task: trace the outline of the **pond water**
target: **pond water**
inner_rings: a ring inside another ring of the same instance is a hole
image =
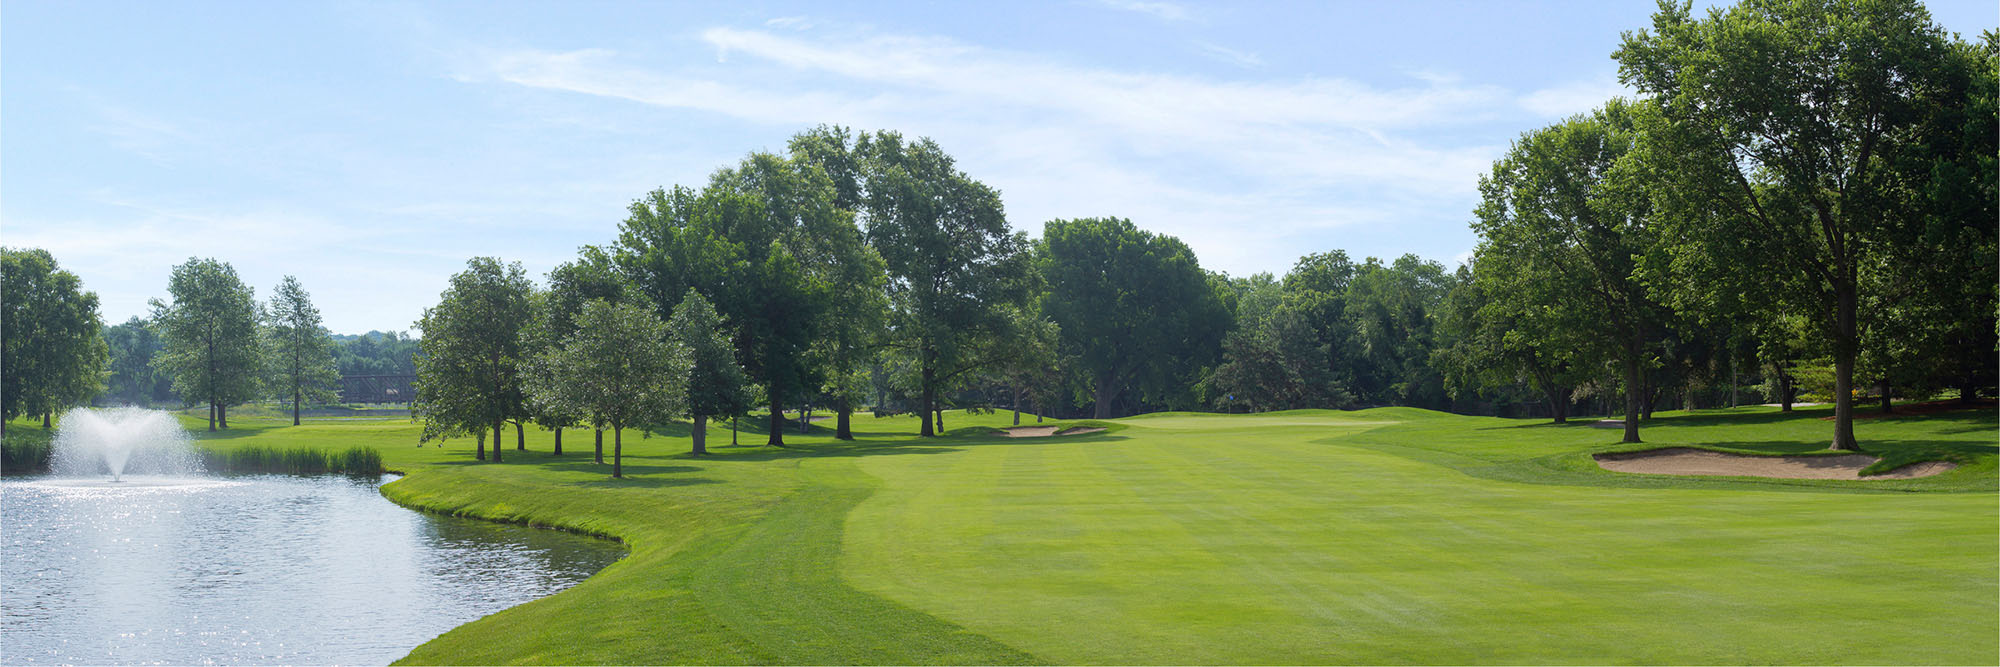
[[[380,496],[376,486],[389,479],[260,475],[204,478],[128,478],[124,484],[74,478],[11,478],[0,481],[0,664],[388,664],[417,645],[457,625],[568,588],[624,555],[616,543],[555,531],[423,514],[397,506]]]

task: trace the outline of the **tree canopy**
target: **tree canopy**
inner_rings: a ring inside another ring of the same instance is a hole
[[[60,268],[55,258],[45,250],[0,248],[0,348],[4,348],[4,358],[0,358],[0,414],[8,421],[19,415],[40,415],[44,417],[69,406],[81,404],[102,390],[109,352],[99,332],[102,327],[96,293],[83,290],[79,277]]]
[[[168,284],[172,302],[152,301],[154,323],[160,332],[165,351],[154,359],[155,367],[172,376],[174,389],[188,404],[207,403],[210,409],[210,430],[227,427],[227,408],[260,397],[265,361],[260,339],[259,319],[253,289],[242,282],[232,265],[212,259],[192,259],[174,268]]]
[[[422,356],[417,358],[417,407],[424,415],[423,441],[480,433],[490,425],[494,438],[494,461],[501,461],[501,427],[505,421],[526,416],[520,368],[525,360],[521,330],[531,317],[530,296],[533,288],[519,262],[504,265],[496,258],[478,257],[468,260],[466,270],[454,275],[437,305],[426,310],[417,327],[422,330]],[[476,457],[485,459],[483,445]]]

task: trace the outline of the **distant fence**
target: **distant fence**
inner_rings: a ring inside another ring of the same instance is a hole
[[[415,375],[348,375],[342,377],[341,399],[342,403],[410,403],[415,397],[414,385]]]

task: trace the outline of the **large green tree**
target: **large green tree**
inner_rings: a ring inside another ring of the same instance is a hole
[[[851,414],[868,396],[868,369],[878,355],[889,311],[884,260],[874,248],[868,247],[858,229],[852,235],[844,230],[830,244],[838,245],[842,260],[833,264],[838,273],[832,285],[834,292],[823,335],[812,348],[813,361],[822,368],[821,400],[836,412],[836,439],[851,440]],[[858,216],[863,215],[864,149],[871,141],[866,133],[855,139],[845,127],[822,126],[792,137],[788,147],[792,159],[822,170],[834,186],[834,206]]]
[[[1125,405],[1137,405],[1148,396],[1162,397],[1187,385],[1193,373],[1213,360],[1230,325],[1230,314],[1220,295],[1187,246],[1175,238],[1138,229],[1128,220],[1117,218],[1087,218],[1046,222],[1042,238],[1041,273],[1049,285],[1044,308],[1060,329],[1064,347],[1075,355],[1080,371],[1087,377],[1097,419],[1114,417]]]
[[[1492,280],[1492,291],[1530,300],[1531,306],[1561,313],[1557,319],[1591,333],[1575,340],[1581,347],[1567,351],[1572,358],[1614,360],[1622,370],[1624,391],[1624,442],[1640,442],[1641,401],[1652,356],[1649,347],[1663,331],[1664,308],[1651,299],[1637,272],[1637,263],[1655,244],[1649,228],[1652,214],[1644,171],[1626,158],[1636,141],[1631,110],[1616,99],[1599,110],[1523,135],[1480,182],[1482,197],[1473,227],[1483,236],[1475,261]]]
[[[172,376],[174,389],[189,404],[204,402],[209,406],[209,429],[228,428],[227,407],[259,397],[265,358],[260,345],[257,307],[253,289],[242,282],[232,265],[212,259],[193,259],[173,268],[168,287],[172,302],[151,301],[154,325],[160,332],[165,349],[154,361],[155,367]]]
[[[613,430],[613,478],[622,477],[622,430],[627,427],[660,423],[687,413],[687,382],[691,364],[688,353],[668,328],[647,306],[595,300],[586,303],[577,317],[577,329],[557,347],[538,354],[531,362],[537,369],[524,375],[530,380],[529,390],[537,402],[557,405],[562,412],[584,415],[593,426]]]
[[[416,325],[422,332],[422,355],[417,358],[417,404],[424,416],[423,441],[492,430],[494,462],[502,461],[500,442],[505,421],[522,417],[526,411],[520,368],[524,360],[522,328],[534,317],[529,298],[534,289],[520,263],[503,264],[496,258],[476,257],[468,261],[466,270],[453,275],[438,304],[427,309]],[[483,443],[475,456],[480,460],[486,459]]]
[[[909,142],[894,132],[878,132],[861,142],[866,187],[863,202],[868,242],[885,261],[890,308],[888,346],[911,363],[921,412],[920,435],[938,435],[931,417],[938,411],[943,393],[980,372],[1001,365],[1015,349],[1001,343],[1012,335],[1010,315],[1026,304],[1029,270],[1024,236],[1009,229],[998,192],[958,170],[953,159],[928,138]]]
[[[299,425],[302,405],[308,401],[326,402],[335,399],[339,374],[335,364],[332,339],[322,325],[320,313],[296,277],[287,275],[276,288],[265,310],[268,363],[273,393],[291,402],[294,426]]]
[[[0,363],[0,429],[4,432],[4,421],[22,415],[42,415],[46,428],[51,413],[86,401],[102,390],[104,371],[109,355],[102,337],[97,295],[83,289],[77,276],[60,268],[52,255],[45,250],[0,248],[0,348],[5,348]]]
[[[1950,87],[1951,51],[1943,32],[1916,0],[1747,0],[1697,19],[1687,4],[1662,3],[1650,30],[1628,33],[1616,55],[1623,81],[1659,102],[1660,114],[1648,114],[1645,134],[1655,173],[1671,182],[1658,196],[1667,248],[1675,254],[1757,276],[1749,287],[1769,294],[1769,300],[1808,314],[1831,348],[1835,366],[1833,449],[1855,449],[1853,383],[1862,330],[1858,311],[1868,284],[1862,274],[1881,260],[1889,221],[1921,208],[1896,166],[1919,143],[1923,121],[1937,105],[1962,106],[1967,100],[1941,98],[1928,93]]]
[[[578,258],[559,265],[548,274],[548,290],[540,293],[535,305],[536,318],[531,326],[524,330],[526,354],[531,356],[556,347],[577,328],[576,320],[585,303],[594,300],[617,302],[644,300],[644,296],[632,289],[608,252],[598,246],[585,246],[579,250]],[[555,405],[530,400],[529,405],[532,420],[553,431],[555,455],[562,455],[563,428],[583,421],[582,415],[564,413]],[[601,429],[594,429],[594,457],[597,463],[603,463],[603,441]]]

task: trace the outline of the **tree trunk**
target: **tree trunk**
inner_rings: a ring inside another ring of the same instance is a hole
[[[936,394],[934,383],[934,370],[930,364],[931,360],[927,351],[921,373],[922,385],[921,390],[920,423],[920,437],[933,437],[938,435],[931,422],[931,416],[935,410]]]
[[[801,407],[801,422],[800,431],[801,435],[808,434],[811,417],[811,409],[809,405]]]
[[[1555,389],[1548,389],[1544,391],[1551,412],[1552,423],[1563,424],[1567,423],[1567,402],[1563,392]]]
[[[741,415],[732,416],[731,439],[731,443],[732,447],[739,446],[738,434],[740,433],[740,425]]]
[[[622,426],[614,425],[614,443],[613,478],[622,478]]]
[[[1011,404],[1013,413],[1012,423],[1015,427],[1020,425],[1020,408],[1021,390],[1018,386],[1014,388]]]
[[[525,451],[524,423],[518,421],[515,422],[517,438],[517,451]]]
[[[1097,419],[1112,419],[1112,403],[1116,396],[1113,386],[1113,378],[1108,375],[1098,381],[1094,394],[1094,405],[1093,416]]]
[[[692,453],[697,456],[706,455],[705,442],[705,434],[708,415],[696,414],[693,418],[693,426],[691,430]]]
[[[553,428],[554,432],[553,455],[558,456],[562,456],[562,442],[563,428],[559,426]]]
[[[1642,372],[1636,352],[1628,351],[1627,359],[1624,360],[1625,388],[1624,430],[1622,443],[1640,443],[1639,426],[1640,412]]]
[[[485,449],[485,435],[483,429],[475,433],[477,447],[476,460],[481,461],[486,460]]]
[[[504,421],[496,421],[493,425],[493,459],[495,463],[502,462],[502,449],[501,444],[503,440],[503,427]]]
[[[52,423],[51,414],[48,412],[43,412],[42,417],[42,427],[46,430],[52,428]]]
[[[766,445],[784,447],[783,439],[784,425],[781,402],[775,395],[776,391],[770,401],[769,435]]]
[[[1738,391],[1737,387],[1739,378],[1738,375],[1737,356],[1732,348],[1730,355],[1730,381],[1729,385],[1730,399],[1730,408],[1734,409],[1739,406]]]
[[[300,412],[302,400],[302,392],[295,387],[294,403],[293,410],[294,426],[300,426]]]
[[[1891,386],[1890,381],[1886,378],[1882,378],[1879,383],[1881,398],[1881,411],[1886,414],[1893,412],[1892,403]]]
[[[1791,385],[1791,377],[1781,368],[1778,369],[1778,377],[1780,385],[1780,395],[1781,411],[1788,413],[1793,411],[1793,393]]]
[[[229,428],[227,417],[227,405],[217,403],[217,420],[220,428],[225,430]]]
[[[1853,430],[1854,403],[1852,393],[1857,340],[1856,323],[1856,293],[1851,271],[1837,288],[1836,330],[1834,343],[1835,363],[1835,432],[1830,448],[1836,450],[1859,451]]]
[[[208,418],[209,424],[208,429],[211,433],[217,430],[216,421],[216,403],[211,399],[208,403]]]
[[[836,439],[848,441],[854,440],[851,430],[851,417],[853,410],[851,407],[843,407],[837,412]]]
[[[945,434],[944,410],[940,407],[935,411],[936,423],[936,432],[940,435]]]
[[[603,451],[602,442],[602,428],[595,428],[595,448],[594,459],[595,463],[600,464],[604,463],[602,455]]]

